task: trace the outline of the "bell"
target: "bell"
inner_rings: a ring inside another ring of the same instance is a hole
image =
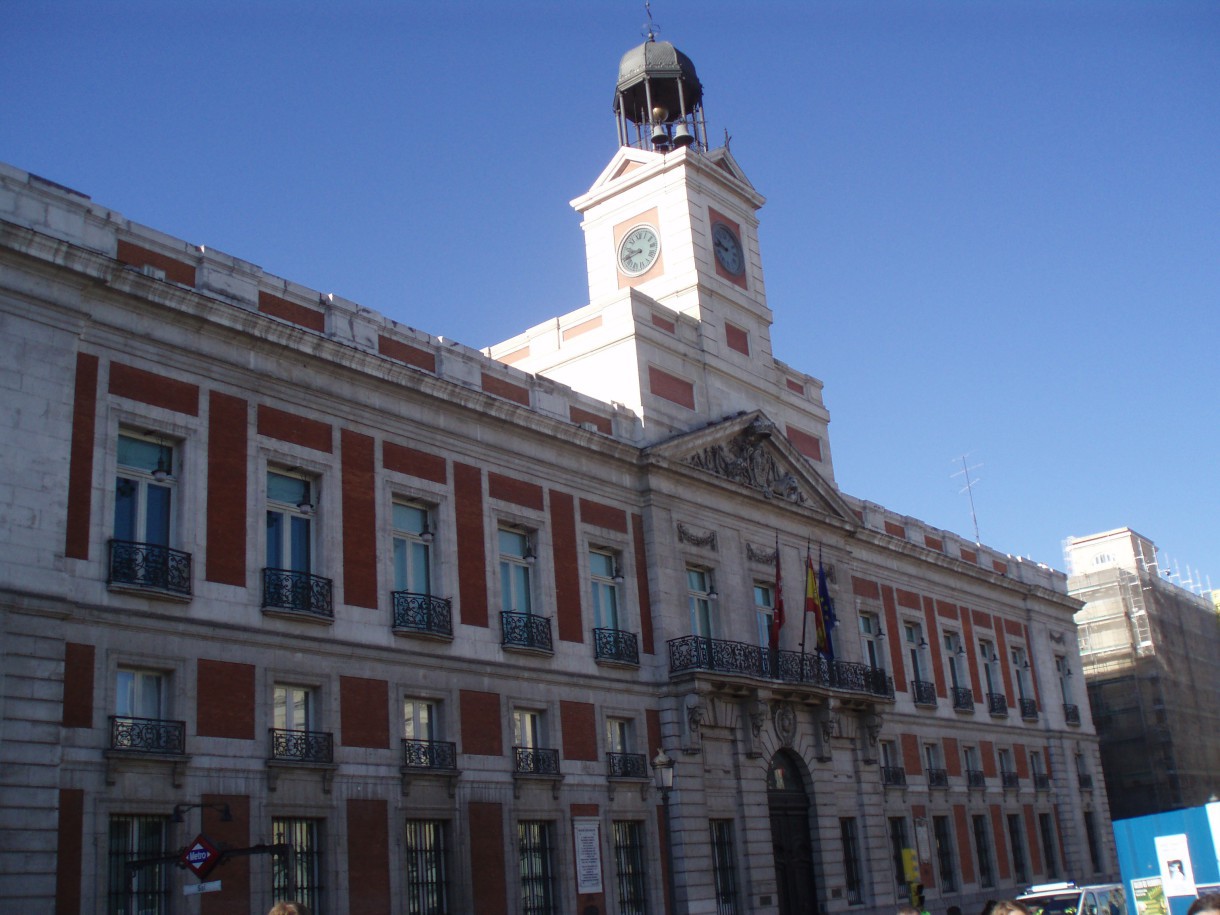
[[[679,122],[675,130],[672,142],[675,147],[684,147],[690,145],[695,141],[687,126],[684,122]]]
[[[670,147],[671,141],[669,136],[662,124],[657,124],[654,128],[651,138],[653,147],[659,149],[666,149]]]

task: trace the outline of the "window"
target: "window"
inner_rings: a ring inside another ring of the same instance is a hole
[[[980,658],[984,677],[985,688],[988,694],[994,694],[998,692],[996,688],[996,676],[994,668],[997,658],[993,643],[987,640],[980,640],[979,645]]]
[[[514,745],[519,747],[534,748],[544,746],[544,713],[539,711],[526,709],[513,709],[513,733]]]
[[[974,746],[964,746],[963,751],[963,760],[968,786],[972,788],[985,788],[985,775],[982,769],[978,748]]]
[[[452,742],[443,740],[441,715],[439,705],[432,699],[407,696],[403,701],[403,733],[404,765],[414,768],[456,769],[456,748]]]
[[[437,820],[408,820],[406,824],[406,859],[407,915],[443,915],[449,911],[448,886],[448,845],[446,835],[447,823]]]
[[[431,741],[439,738],[437,731],[437,712],[435,703],[431,700],[408,697],[404,699],[404,738],[410,740]]]
[[[518,825],[518,840],[521,896],[521,910],[524,915],[553,915],[557,910],[554,884],[552,823],[545,821],[521,821]]]
[[[319,820],[291,818],[275,818],[272,825],[273,843],[291,845],[289,855],[272,855],[273,896],[277,899],[293,899],[306,905],[312,913],[322,913],[323,883],[321,825]]]
[[[1092,810],[1084,810],[1084,823],[1092,867],[1094,873],[1100,873],[1103,869],[1103,865],[1100,842],[1095,818]]]
[[[865,663],[875,669],[884,669],[883,658],[880,641],[882,637],[882,632],[878,615],[868,613],[861,613],[859,617],[859,624],[862,642],[862,653]]]
[[[516,707],[513,711],[513,741],[516,773],[542,775],[558,773],[558,751],[546,746],[547,740],[545,712],[538,710]]]
[[[1013,668],[1015,672],[1018,697],[1022,700],[1029,698],[1030,692],[1030,666],[1026,652],[1023,647],[1013,647],[1010,653]]]
[[[120,667],[117,672],[116,681],[115,713],[120,716],[150,719],[162,719],[167,717],[167,691],[166,676],[163,672]]]
[[[1071,677],[1071,670],[1065,657],[1057,655],[1055,657],[1055,668],[1061,691],[1062,700],[1065,706],[1072,704]]]
[[[166,547],[170,546],[174,486],[174,449],[170,445],[132,434],[119,433],[116,460],[117,465],[114,534],[116,540]]]
[[[862,879],[860,853],[856,818],[840,818],[840,829],[844,860],[844,875],[848,904],[855,905],[862,903]]]
[[[535,561],[533,550],[528,534],[520,530],[501,528],[498,533],[498,540],[500,557],[501,599],[503,611],[531,614],[533,610],[532,568]]]
[[[715,593],[710,570],[687,566],[686,570],[689,608],[692,634],[704,638],[712,638],[714,634],[712,612],[712,604],[715,599]]]
[[[330,763],[333,759],[333,740],[331,734],[322,732],[319,727],[317,694],[314,688],[300,685],[276,684],[273,691],[272,758],[299,762]]]
[[[955,859],[949,818],[944,816],[935,816],[933,820],[933,826],[939,875],[942,892],[954,892],[957,888],[957,879],[955,867]]]
[[[109,860],[108,915],[163,915],[170,911],[170,877],[172,860],[143,866],[129,872],[126,862],[161,858],[172,854],[168,839],[170,827],[169,817],[114,815],[109,820]]]
[[[763,648],[768,648],[770,644],[770,638],[775,602],[775,594],[773,585],[766,583],[755,582],[753,588],[754,601],[757,617],[757,621],[759,645]]]
[[[313,569],[313,544],[312,517],[314,509],[311,492],[313,488],[309,479],[292,473],[269,470],[267,474],[267,568],[310,574]]]
[[[1051,816],[1049,813],[1039,813],[1038,818],[1039,830],[1047,877],[1052,880],[1058,879],[1060,875],[1059,861],[1057,847],[1055,840]]]
[[[733,824],[731,820],[710,820],[713,872],[717,915],[738,915],[739,910],[735,868],[735,856]]]
[[[911,676],[913,681],[924,681],[923,651],[927,648],[927,643],[923,636],[922,627],[919,623],[907,622],[903,625],[905,641],[907,645],[911,668]]]
[[[995,879],[990,840],[988,830],[987,817],[983,815],[973,815],[972,824],[974,841],[978,863],[980,888],[989,888],[995,886]]]
[[[1029,880],[1029,873],[1028,869],[1023,825],[1019,814],[1007,814],[1007,821],[1010,843],[1012,851],[1014,877],[1017,882],[1024,883]]]
[[[882,781],[882,785],[891,785],[902,786],[906,785],[906,775],[903,761],[894,740],[880,740],[879,745],[879,751]]]
[[[904,853],[909,847],[907,828],[907,821],[905,817],[890,817],[889,822],[889,831],[892,861],[896,885],[905,885],[907,881]]]
[[[643,824],[637,821],[613,821],[612,827],[618,907],[616,911],[622,915],[648,915],[646,888],[647,884],[645,865],[644,833]]]
[[[304,686],[276,685],[274,689],[273,705],[274,713],[274,728],[282,730],[309,731],[315,729],[315,697],[313,688]]]
[[[392,506],[392,544],[394,583],[394,591],[428,595],[432,593],[431,549],[433,534],[429,508],[412,503],[395,501]]]
[[[965,650],[962,644],[960,636],[955,632],[946,632],[944,636],[944,645],[950,676],[951,685],[955,690],[966,686],[966,672],[964,668],[965,656]]]
[[[594,549],[589,552],[590,570],[595,627],[603,629],[618,630],[626,627],[620,625],[619,596],[619,583],[622,579],[617,557],[611,553]]]
[[[930,787],[948,787],[948,775],[942,761],[941,746],[937,743],[928,743],[923,745],[927,782]]]
[[[606,725],[607,751],[615,753],[629,753],[633,751],[633,723],[630,719],[620,718],[607,718]]]
[[[169,676],[163,672],[125,667],[119,667],[116,673],[115,713],[111,720],[111,749],[158,754],[182,754],[185,750],[185,723],[169,720]]]

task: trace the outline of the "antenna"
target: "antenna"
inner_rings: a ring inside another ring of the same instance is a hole
[[[966,460],[969,454],[960,457],[962,471],[953,473],[951,477],[965,476],[965,485],[958,493],[964,492],[968,494],[969,498],[976,545],[981,545],[975,508],[972,491],[973,486],[980,480],[971,478],[970,471],[982,468],[982,464],[967,466]]]

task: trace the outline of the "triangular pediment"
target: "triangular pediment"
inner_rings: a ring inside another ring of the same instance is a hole
[[[759,410],[735,416],[655,445],[646,451],[650,457],[713,476],[755,491],[760,498],[806,508],[852,526],[858,526],[857,517],[835,487],[813,469],[806,458],[791,445],[773,422]]]

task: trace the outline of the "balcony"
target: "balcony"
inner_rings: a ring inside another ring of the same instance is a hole
[[[450,599],[406,591],[392,592],[393,606],[393,631],[398,632],[420,634],[451,639],[453,634]]]
[[[559,775],[559,758],[557,749],[522,747],[516,745],[513,749],[514,757],[514,774],[521,775],[554,776]]]
[[[110,749],[127,753],[159,755],[183,755],[185,751],[185,722],[125,716],[110,716]]]
[[[937,705],[937,699],[934,684],[930,682],[921,680],[912,680],[911,683],[913,698],[915,705],[933,707]]]
[[[333,763],[333,734],[326,732],[295,730],[271,729],[271,759],[275,761],[298,763],[329,765]]]
[[[900,766],[881,766],[881,781],[884,786],[892,786],[905,787],[907,783],[906,778],[905,769]]]
[[[1038,716],[1037,702],[1034,699],[1020,698],[1019,703],[1021,718],[1028,721],[1037,720]]]
[[[639,666],[639,655],[636,635],[631,632],[614,629],[597,628],[593,629],[595,660],[604,661],[635,666]]]
[[[858,663],[825,659],[821,656],[786,650],[772,651],[752,644],[705,638],[700,636],[686,636],[668,641],[670,677],[694,671],[705,671],[737,675],[750,678],[868,694],[879,698],[894,699],[893,683],[883,670]]]
[[[502,646],[546,652],[553,652],[550,618],[527,613],[505,611],[501,613],[502,631]]]
[[[109,541],[110,547],[110,560],[108,584],[166,593],[175,596],[190,597],[192,592],[192,559],[191,554],[158,545],[113,539]]]
[[[1039,791],[1049,791],[1051,779],[1049,775],[1045,773],[1034,773],[1033,778],[1034,788]]]
[[[292,614],[329,621],[333,620],[332,580],[304,572],[270,568],[264,568],[263,573],[263,608],[286,611]]]
[[[1080,726],[1081,722],[1080,710],[1078,706],[1074,704],[1065,704],[1063,706],[1065,724],[1075,726]]]
[[[647,779],[651,777],[648,761],[645,754],[608,752],[607,757],[607,774],[609,778]]]
[[[986,780],[984,772],[980,770],[968,769],[966,773],[967,784],[969,788],[982,789],[986,788]]]
[[[987,693],[987,702],[989,711],[992,716],[1001,717],[1007,717],[1008,711],[1008,707],[1006,695],[997,693]]]
[[[1093,778],[1091,774],[1087,773],[1078,773],[1079,787],[1083,790],[1091,790],[1093,787]]]
[[[947,770],[943,768],[928,768],[926,771],[928,787],[947,788],[949,784]]]
[[[974,708],[974,700],[972,690],[968,688],[956,687],[952,687],[952,697],[953,707],[955,711],[973,712]]]
[[[1014,771],[1003,771],[1001,774],[1002,786],[1006,789],[1019,789],[1020,785],[1020,781],[1018,773]]]
[[[454,742],[449,741],[402,739],[403,766],[412,769],[439,770],[451,771],[456,770],[456,747]]]

